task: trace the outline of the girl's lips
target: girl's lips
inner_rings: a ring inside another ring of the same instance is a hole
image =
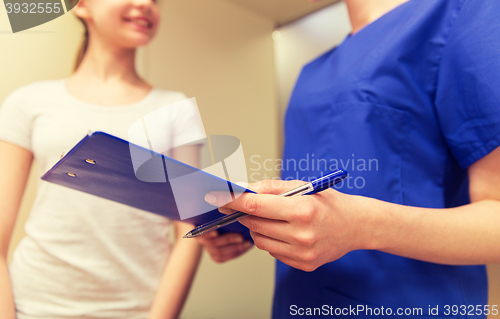
[[[151,21],[146,18],[139,17],[137,18],[124,18],[124,21],[133,25],[138,28],[142,30],[147,30],[151,29],[153,25]]]

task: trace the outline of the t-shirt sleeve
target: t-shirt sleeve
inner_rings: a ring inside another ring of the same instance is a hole
[[[31,124],[32,120],[28,113],[26,108],[27,106],[23,98],[26,93],[23,88],[16,90],[7,96],[0,107],[0,140],[2,140],[19,146],[31,151],[31,136],[32,126]]]
[[[203,144],[206,137],[201,117],[197,105],[195,98],[188,99],[185,95],[181,94],[180,99],[181,101],[175,104],[176,107],[174,111],[175,115],[173,118],[173,137],[172,146],[175,147],[192,144]]]
[[[470,0],[464,1],[450,32],[444,49],[439,71],[437,84],[436,105],[437,112],[444,136],[451,151],[460,164],[464,169],[491,152],[500,145],[500,21],[498,17],[500,12],[500,1],[481,1]]]

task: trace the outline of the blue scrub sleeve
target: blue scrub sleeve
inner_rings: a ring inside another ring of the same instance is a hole
[[[500,1],[474,0],[464,1],[456,19],[450,30],[444,49],[439,69],[436,91],[436,109],[444,136],[451,151],[460,164],[464,169],[491,152],[500,145]]]

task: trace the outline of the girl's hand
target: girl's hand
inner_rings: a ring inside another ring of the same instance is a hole
[[[198,242],[205,248],[215,262],[222,263],[235,258],[243,254],[252,247],[252,243],[249,241],[245,241],[241,234],[234,233],[220,234],[216,231],[212,231],[197,238]]]

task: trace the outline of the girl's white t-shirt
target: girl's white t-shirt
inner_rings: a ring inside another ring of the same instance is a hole
[[[81,192],[43,181],[38,179],[36,198],[25,226],[26,236],[15,250],[9,270],[12,283],[18,319],[37,318],[146,318],[171,248],[169,238],[170,222],[167,218]],[[102,106],[84,102],[71,95],[66,89],[66,79],[37,82],[14,91],[5,100],[0,109],[0,140],[15,144],[33,152],[40,177],[60,159],[61,154],[67,152],[90,131],[103,131],[127,140],[129,127],[145,115],[162,107],[187,98],[181,93],[153,88],[147,96],[137,103],[118,106]],[[168,107],[168,119],[161,122],[165,124],[164,145],[177,146],[206,138],[197,108],[193,107]]]

